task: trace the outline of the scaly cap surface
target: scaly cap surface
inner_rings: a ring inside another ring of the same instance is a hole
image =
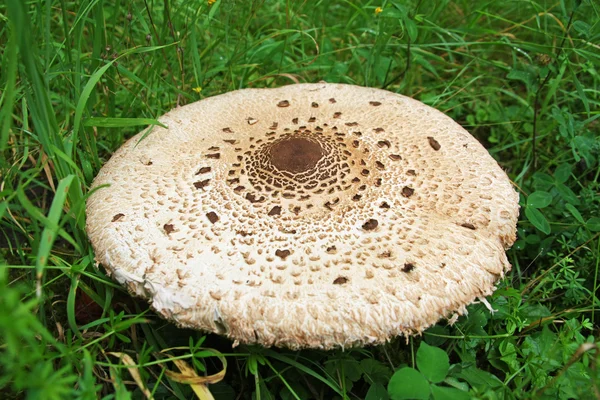
[[[380,343],[395,336],[419,333],[442,318],[465,311],[465,306],[493,291],[495,283],[510,267],[504,251],[514,243],[519,199],[506,175],[478,141],[446,115],[415,100],[382,90],[347,85],[319,83],[293,85],[275,89],[245,89],[217,96],[175,109],[159,119],[168,129],[155,127],[150,134],[140,133],[119,149],[100,171],[92,186],[110,185],[91,194],[87,207],[87,229],[99,263],[132,292],[148,299],[159,313],[181,325],[222,334],[236,341],[273,346],[327,348]]]

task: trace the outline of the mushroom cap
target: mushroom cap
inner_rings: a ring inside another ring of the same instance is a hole
[[[240,342],[294,348],[327,348],[380,343],[399,335],[418,334],[442,318],[464,313],[466,305],[493,292],[496,282],[511,268],[504,251],[514,243],[519,199],[506,174],[476,139],[445,114],[410,98],[382,90],[349,85],[320,83],[292,85],[274,89],[244,89],[216,96],[172,110],[158,119],[169,128],[155,127],[132,138],[115,153],[95,178],[87,205],[87,229],[99,263],[134,294],[147,298],[156,312],[182,326],[218,333]]]

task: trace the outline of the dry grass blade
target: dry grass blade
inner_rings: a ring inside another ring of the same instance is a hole
[[[152,393],[145,387],[142,379],[138,370],[138,366],[132,358],[132,357],[127,354],[120,352],[110,352],[106,354],[108,354],[119,358],[122,363],[126,365],[131,376],[134,380],[136,384],[142,392],[147,399],[153,399]]]
[[[213,349],[201,349],[201,350],[213,352],[219,359],[222,363],[223,367],[218,373],[206,376],[199,376],[193,368],[189,366],[189,364],[182,360],[173,359],[173,362],[181,372],[177,372],[166,370],[165,373],[170,379],[176,381],[176,382],[190,385],[197,397],[201,400],[215,400],[207,386],[207,385],[219,382],[226,376],[227,362],[224,356],[219,352]],[[164,354],[171,349],[167,349],[160,352]]]

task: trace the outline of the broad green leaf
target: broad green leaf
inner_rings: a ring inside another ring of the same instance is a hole
[[[504,361],[508,365],[510,372],[513,373],[521,368],[521,360],[518,356],[518,351],[513,338],[509,338],[504,340],[500,343],[499,350],[501,354],[500,360]]]
[[[325,371],[331,376],[337,376],[344,379],[347,385],[357,381],[361,379],[362,371],[359,361],[353,358],[342,352],[338,357],[334,358],[325,365]]]
[[[448,376],[446,378],[443,382],[449,386],[457,389],[464,392],[468,392],[469,390],[469,384],[465,382],[463,382],[452,376]],[[457,364],[455,364],[457,370],[459,370],[462,368]],[[452,372],[449,373],[452,374]]]
[[[435,385],[431,385],[431,389],[434,400],[468,400],[472,397],[468,393],[458,389],[449,387],[443,387]]]
[[[565,183],[569,178],[572,172],[572,165],[568,164],[569,163],[566,163],[559,165],[555,170],[553,175],[557,183]]]
[[[556,346],[558,340],[558,336],[549,329],[548,325],[544,325],[541,332],[537,332],[525,338],[520,347],[524,355],[529,355],[533,353],[537,356],[541,356],[546,361],[544,365],[540,366],[541,369],[550,371],[560,367],[561,365],[560,357],[557,359],[554,358],[562,351]]]
[[[380,383],[376,383],[372,385],[371,385],[365,397],[365,400],[388,400],[389,396],[387,391],[384,386]]]
[[[365,378],[368,382],[372,382],[384,384],[388,382],[392,374],[392,372],[389,367],[375,359],[371,358],[367,358],[360,361],[360,367]]]
[[[552,315],[549,309],[545,306],[541,304],[527,304],[520,308],[520,318],[522,318],[524,322],[526,321],[531,323],[545,317]]]
[[[556,187],[559,193],[564,200],[568,203],[575,205],[579,205],[580,203],[579,199],[575,193],[567,186],[561,183],[557,183]]]
[[[466,381],[473,387],[495,388],[499,388],[503,386],[502,381],[494,375],[486,371],[481,370],[473,365],[473,366],[467,368],[463,368],[456,376]]]
[[[341,358],[338,362],[332,365],[336,365],[339,374],[343,376],[352,382],[355,382],[361,379],[362,373],[362,369],[358,360],[351,358]]]
[[[526,244],[527,242],[521,238],[514,243],[513,248],[515,250],[519,250],[519,251],[524,249],[527,247]]]
[[[538,235],[534,234],[530,234],[525,237],[525,242],[529,244],[538,244],[541,240],[541,239]]]
[[[529,195],[527,199],[527,206],[535,208],[543,208],[551,204],[552,200],[552,196],[548,192],[542,191],[536,191]]]
[[[435,383],[441,382],[447,375],[450,366],[449,362],[449,358],[446,352],[440,348],[429,345],[423,341],[421,343],[417,353],[416,363],[419,370],[430,382]]]
[[[537,76],[535,72],[532,68],[522,69],[514,69],[513,67],[507,76],[507,79],[514,80],[519,80],[523,82],[528,90],[532,89],[537,80]]]
[[[429,399],[430,395],[430,386],[428,381],[421,373],[414,369],[409,367],[405,367],[395,372],[388,385],[388,394],[392,400],[415,399]]]
[[[418,33],[418,29],[416,23],[412,20],[408,18],[404,18],[404,23],[408,36],[411,41],[411,42],[415,42],[417,38]]]
[[[576,220],[582,224],[584,224],[585,223],[583,217],[579,211],[571,204],[567,203],[566,205],[565,203],[565,208],[574,216]]]
[[[459,325],[462,332],[467,336],[471,335],[476,336],[483,336],[487,335],[486,329],[484,329],[488,322],[488,318],[489,312],[484,306],[480,305],[471,306],[469,310],[468,318],[464,317],[464,318],[459,319]]]
[[[525,214],[527,218],[534,226],[545,234],[549,234],[551,231],[549,223],[545,217],[538,209],[530,207],[525,208]]]
[[[536,190],[550,190],[555,183],[555,178],[545,173],[541,172],[537,172],[532,176],[533,180],[533,185]]]
[[[588,219],[585,225],[590,230],[595,232],[600,231],[600,217],[593,217],[589,219]]]

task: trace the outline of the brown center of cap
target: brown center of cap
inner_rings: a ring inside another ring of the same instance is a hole
[[[270,150],[270,160],[273,166],[280,170],[284,170],[293,173],[299,173],[314,168],[323,155],[323,150],[319,143],[302,137],[292,137],[294,138],[285,139],[273,144]]]

